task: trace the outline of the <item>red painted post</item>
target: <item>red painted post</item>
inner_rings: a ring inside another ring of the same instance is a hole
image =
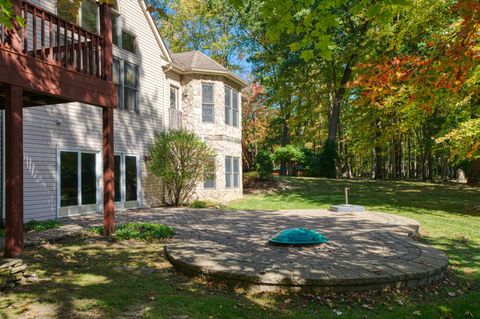
[[[115,189],[114,180],[114,145],[113,108],[103,108],[103,168],[104,190],[104,234],[108,236],[114,233],[115,225],[115,212],[114,193]]]
[[[5,123],[6,143],[6,150],[5,154],[6,160],[6,225],[5,248],[5,257],[11,257],[16,256],[22,253],[24,245],[23,234],[23,135],[23,88],[11,85],[5,85],[5,113],[6,119]]]
[[[112,20],[111,7],[106,4],[100,4],[100,25],[101,35],[103,39],[102,55],[102,59],[103,79],[108,81],[112,81],[112,63],[113,59],[112,46]]]
[[[114,118],[113,109],[115,105],[111,107],[103,108],[103,167],[104,171],[103,175],[104,181],[104,233],[106,236],[110,235],[114,232],[115,224],[115,212],[114,193],[115,189],[114,182]],[[102,56],[102,71],[103,79],[107,81],[112,81],[112,65],[113,61],[112,44],[112,24],[111,9],[109,5],[105,4],[100,4],[100,28],[103,39]]]

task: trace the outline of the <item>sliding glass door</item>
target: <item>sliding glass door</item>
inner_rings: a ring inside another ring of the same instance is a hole
[[[139,183],[138,183],[140,174],[139,167],[139,157],[125,154],[115,155],[115,200],[117,208],[134,208],[139,207]]]
[[[60,151],[59,158],[59,211],[58,215],[61,217],[66,216],[97,211],[99,200],[100,175],[99,166],[99,153],[78,151]]]

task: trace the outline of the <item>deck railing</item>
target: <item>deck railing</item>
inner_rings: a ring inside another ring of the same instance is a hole
[[[104,41],[102,37],[67,21],[41,8],[22,0],[21,7],[21,16],[24,21],[20,28],[22,53],[31,57],[59,65],[68,69],[93,76],[102,79],[105,73],[101,65]],[[8,48],[9,34],[10,31],[0,24],[0,48],[4,47]]]

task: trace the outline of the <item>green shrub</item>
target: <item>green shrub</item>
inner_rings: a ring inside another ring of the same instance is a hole
[[[190,203],[189,207],[194,208],[210,208],[214,207],[219,206],[219,204],[212,201],[208,201],[196,200],[191,203]]]
[[[154,144],[150,150],[148,166],[149,171],[160,178],[165,186],[166,190],[165,200],[167,205],[179,206],[188,203],[198,183],[203,179],[206,172],[210,172],[215,170],[214,165],[211,159],[215,154],[211,148],[194,133],[184,130],[163,132],[156,135]]]
[[[5,230],[4,229],[0,229],[0,237],[5,237]]]
[[[253,172],[248,172],[243,174],[243,178],[242,179],[244,188],[254,188],[255,184],[255,183],[259,178],[260,180],[260,176],[259,172],[255,171],[251,171]]]
[[[161,224],[142,222],[129,222],[131,223],[122,224],[116,227],[115,237],[122,240],[134,239],[143,240],[153,240],[169,238],[173,237],[175,234],[175,228]],[[103,234],[103,227],[98,226],[87,229],[91,232],[98,234]]]
[[[257,155],[255,159],[255,167],[257,171],[260,178],[265,179],[270,177],[273,171],[273,162],[271,154],[267,151],[265,150],[261,150]]]
[[[60,221],[56,220],[50,220],[40,221],[32,220],[24,224],[24,230],[27,231],[43,231],[45,230],[59,228],[62,224]]]

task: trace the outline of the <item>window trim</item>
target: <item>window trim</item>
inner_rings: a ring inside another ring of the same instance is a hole
[[[201,108],[202,106],[201,113],[201,122],[204,124],[215,124],[215,83],[213,82],[202,82],[201,85],[202,94],[201,95]],[[212,103],[204,103],[203,96],[204,96],[203,91],[204,84],[212,87]],[[211,105],[212,107],[212,121],[204,121],[203,110],[204,105]]]
[[[179,98],[180,92],[180,87],[179,87],[176,85],[170,84],[169,89],[169,93],[170,93],[169,97],[171,97],[171,93],[173,89],[176,93],[175,110],[180,111],[180,96]],[[171,100],[169,100],[169,108],[172,109],[170,104]]]
[[[139,82],[140,84],[139,77],[139,65],[125,60],[123,60],[123,104],[123,110],[129,112],[139,114]],[[137,86],[136,88],[129,86],[125,83],[125,72],[126,68],[125,65],[127,64],[133,67],[135,71],[136,82]],[[135,90],[135,105],[133,110],[128,109],[125,109],[125,96],[126,96],[125,92],[125,88],[127,88],[131,90]]]
[[[103,210],[103,183],[100,183],[103,179],[102,159],[102,155],[101,151],[86,148],[70,147],[62,147],[57,146],[56,151],[56,218],[81,215],[88,213],[92,213]],[[61,204],[61,152],[68,152],[77,153],[77,177],[78,181],[77,190],[77,205],[62,207]],[[81,153],[95,154],[95,160],[96,184],[97,184],[96,191],[96,204],[82,205],[81,196],[82,196],[81,189],[82,184],[81,180],[81,158]],[[93,205],[97,206],[94,211],[83,212],[82,207],[92,206]],[[61,214],[61,208],[68,209],[66,215]],[[69,213],[70,209],[77,212]]]
[[[116,56],[114,56],[113,59],[119,62],[119,83],[114,84],[120,88],[120,92],[118,98],[118,110],[131,113],[140,114],[140,78],[139,80],[140,72],[140,68],[138,64],[131,62]],[[131,87],[125,84],[125,64],[129,64],[135,68],[137,84],[137,88]],[[135,109],[131,110],[125,109],[125,88],[131,89],[136,91]]]
[[[241,176],[240,169],[240,157],[234,156],[225,156],[225,188],[228,189],[238,189],[241,187],[241,183],[240,176]],[[234,163],[236,159],[238,163],[238,171],[239,172],[235,173],[235,170]],[[230,165],[230,172],[227,173],[227,160],[229,161]],[[235,186],[235,175],[236,173],[238,177],[238,184],[239,185]],[[227,186],[227,175],[230,182],[230,186]]]
[[[227,106],[225,102],[225,118],[224,120],[225,124],[233,127],[238,128],[240,127],[240,115],[241,101],[240,92],[227,85],[225,85],[225,91],[228,90],[230,91],[230,107],[228,112],[229,114],[229,120],[227,123],[226,113],[227,115]],[[234,96],[238,97],[237,98],[237,108],[236,112],[235,112],[234,105]],[[233,119],[236,118],[236,125],[234,125],[235,120]],[[225,101],[226,99],[226,94],[225,96]],[[236,113],[237,117],[235,114]]]
[[[212,160],[214,165],[213,171],[209,172],[205,172],[204,174],[203,189],[206,190],[215,190],[217,187],[217,178],[216,173],[217,169],[216,157],[212,156],[209,160]],[[209,173],[213,175],[213,186],[211,187],[206,187],[205,185],[206,181],[206,175],[209,174]]]
[[[115,152],[114,156],[120,156],[120,175],[121,173],[120,180],[121,184],[120,185],[120,191],[121,195],[120,198],[120,202],[115,202],[116,208],[128,208],[141,207],[141,193],[142,189],[141,178],[141,169],[140,165],[141,165],[140,157],[141,156],[125,152]],[[136,158],[136,168],[137,190],[137,201],[127,201],[126,198],[126,157],[132,157]],[[118,176],[115,176],[116,181],[117,180]]]

